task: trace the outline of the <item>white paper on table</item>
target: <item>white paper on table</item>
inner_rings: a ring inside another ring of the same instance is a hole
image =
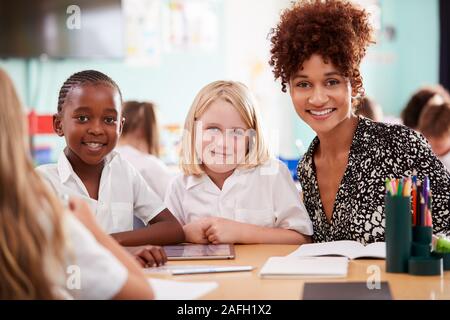
[[[155,279],[147,279],[152,288],[154,292],[155,296],[155,300],[190,300],[197,299],[213,290],[217,288],[218,286],[217,282],[186,282],[169,280]]]

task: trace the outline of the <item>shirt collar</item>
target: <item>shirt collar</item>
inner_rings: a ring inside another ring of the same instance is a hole
[[[187,176],[186,185],[186,189],[190,189],[198,185],[203,184],[210,182],[213,183],[211,179],[205,174],[200,174],[202,175],[191,175]],[[236,168],[233,173],[228,179],[233,180],[237,177],[241,176],[244,174],[255,170],[257,167],[247,169],[243,168]]]
[[[190,189],[196,186],[205,182],[206,182],[207,178],[207,176],[206,174],[203,174],[199,175],[188,175],[187,177],[186,188],[189,189]]]
[[[71,164],[67,158],[64,151],[63,151],[58,159],[57,168],[60,181],[63,185],[72,175],[76,175]],[[116,158],[118,158],[118,154],[119,153],[114,150],[113,149],[105,158],[106,162],[105,163],[105,167],[110,166],[112,161]]]

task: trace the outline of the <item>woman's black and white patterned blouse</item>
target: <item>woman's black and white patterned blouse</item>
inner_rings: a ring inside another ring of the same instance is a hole
[[[331,223],[328,222],[321,202],[313,158],[314,153],[320,141],[317,136],[313,141],[298,167],[298,176],[302,187],[305,206],[313,223],[314,233],[313,238],[315,242],[321,242],[341,240],[355,240],[364,244],[373,242],[384,241],[385,217],[384,213],[385,179],[407,177],[411,176],[415,168],[421,181],[427,175],[430,179],[433,198],[432,207],[434,233],[450,233],[450,174],[432,152],[427,142],[423,136],[404,126],[374,122],[365,118],[360,117],[350,150],[347,167],[338,190],[335,200]]]

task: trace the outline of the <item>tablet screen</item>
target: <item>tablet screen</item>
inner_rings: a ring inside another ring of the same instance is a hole
[[[222,244],[216,245],[210,244],[206,245],[200,244],[185,244],[181,245],[175,245],[163,246],[169,261],[170,260],[178,260],[215,259],[234,259],[235,255],[233,245],[229,244]]]

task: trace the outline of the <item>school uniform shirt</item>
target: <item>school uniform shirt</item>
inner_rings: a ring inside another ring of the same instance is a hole
[[[236,169],[231,176],[227,178],[221,191],[206,174],[199,176],[178,175],[170,184],[165,197],[165,202],[170,211],[175,215],[182,225],[192,222],[205,217],[219,217],[259,226],[291,229],[306,235],[312,235],[312,225],[287,167],[278,160],[270,160],[264,164],[250,169]]]
[[[101,300],[110,299],[117,295],[126,283],[128,276],[128,271],[116,257],[108,250],[98,243],[92,234],[74,217],[69,214],[64,214],[63,225],[66,232],[67,239],[66,254],[67,258],[66,271],[63,281],[56,282],[56,292],[67,293],[67,295],[61,295],[67,299],[78,299]]]
[[[385,183],[385,178],[399,178],[412,176],[414,169],[418,174],[418,179],[423,180],[425,176],[429,177],[431,183],[433,228],[434,233],[450,232],[450,174],[432,152],[425,138],[420,134],[402,125],[389,124],[374,122],[368,119],[360,117],[351,145],[348,160],[348,164],[336,195],[330,224],[327,219],[321,201],[313,157],[320,142],[317,136],[312,142],[308,150],[298,165],[298,175],[303,191],[305,205],[313,224],[314,231],[313,238],[314,242],[324,242],[342,240],[354,240],[364,244],[380,241],[384,241],[385,223],[384,200],[386,192]]]
[[[442,156],[438,157],[439,159],[444,165],[449,172],[450,170],[450,150],[448,153]]]
[[[96,217],[97,221],[106,233],[115,233],[133,230],[133,215],[142,221],[145,225],[158,214],[165,209],[165,205],[161,199],[147,184],[143,178],[136,169],[116,152],[112,151],[106,158],[99,185],[98,200],[91,199],[87,190],[84,184],[74,171],[69,161],[63,152],[60,157],[57,164],[50,164],[39,166],[37,170],[52,186],[60,196],[66,194],[70,196],[78,196],[85,200],[90,206]]]
[[[172,172],[169,169],[162,161],[153,155],[147,154],[129,145],[125,145],[114,148],[120,154],[122,158],[130,162],[139,172],[150,187],[150,188],[156,192],[161,199],[164,199],[165,193],[169,183],[173,176]]]

